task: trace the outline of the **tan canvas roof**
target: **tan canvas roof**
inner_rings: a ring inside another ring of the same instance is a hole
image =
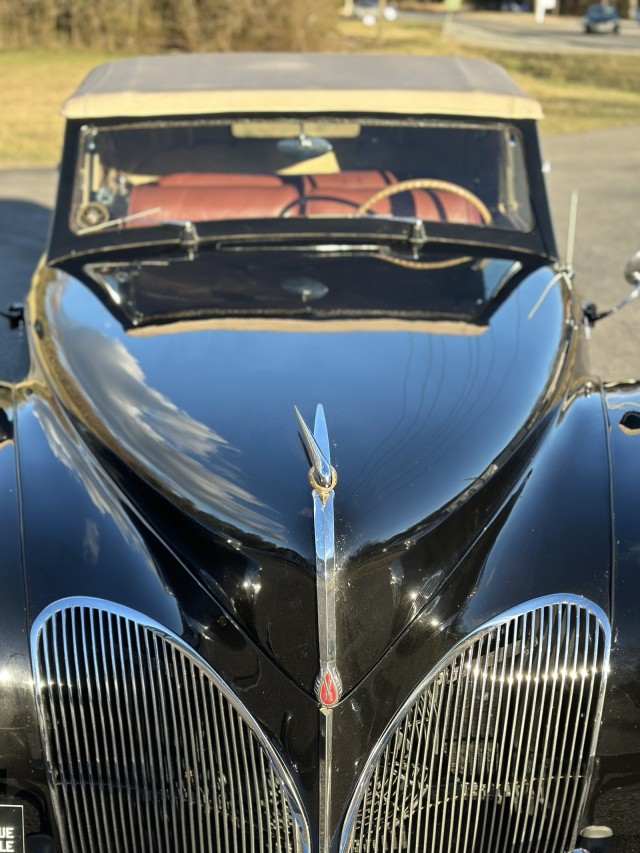
[[[103,65],[92,71],[77,91],[64,105],[63,116],[74,119],[95,119],[107,117],[144,117],[164,115],[228,114],[363,113],[469,116],[512,119],[538,119],[543,115],[540,105],[521,90],[501,67],[483,60],[437,57],[307,54],[190,54],[120,60]]]

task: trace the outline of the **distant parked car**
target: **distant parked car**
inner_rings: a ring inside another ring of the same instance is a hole
[[[620,25],[620,15],[618,9],[615,5],[606,3],[596,3],[589,6],[584,17],[584,25],[585,33],[589,34],[594,33],[611,33],[618,34]]]
[[[397,9],[392,5],[388,3],[384,4],[378,0],[355,0],[352,16],[359,19],[366,25],[371,26],[377,23],[382,14],[383,20],[392,21],[397,18]]]
[[[475,11],[483,10],[509,12],[527,12],[531,11],[531,4],[525,0],[524,2],[516,2],[516,0],[475,0],[474,7]]]

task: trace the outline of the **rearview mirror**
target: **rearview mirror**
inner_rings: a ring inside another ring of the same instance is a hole
[[[328,153],[334,149],[329,141],[320,137],[309,137],[303,134],[296,138],[279,140],[277,144],[277,150],[281,153],[295,161],[303,161],[315,158]]]

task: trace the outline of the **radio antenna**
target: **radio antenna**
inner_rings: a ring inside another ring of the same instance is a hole
[[[578,201],[579,195],[578,191],[574,189],[571,195],[568,229],[566,261],[566,266],[569,270],[573,268],[573,259],[575,243]]]

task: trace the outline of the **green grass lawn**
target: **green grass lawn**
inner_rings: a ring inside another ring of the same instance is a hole
[[[341,21],[331,46],[331,50],[346,52],[391,53],[485,57],[503,65],[523,88],[542,102],[547,117],[542,126],[542,134],[557,134],[609,127],[640,125],[640,56],[592,54],[533,54],[479,49],[458,43],[444,34],[441,27],[406,21],[386,23],[382,31],[367,28],[357,21]],[[93,67],[113,57],[102,53],[85,51],[0,51],[0,86],[3,93],[3,121],[0,127],[0,168],[45,167],[56,165],[60,155],[63,127],[60,109],[63,102]]]
[[[21,51],[0,51],[0,90],[2,94],[2,122],[0,126],[0,168],[36,167],[57,165],[60,155],[64,123],[60,113],[62,103],[77,87],[92,68],[112,57],[95,52]]]

